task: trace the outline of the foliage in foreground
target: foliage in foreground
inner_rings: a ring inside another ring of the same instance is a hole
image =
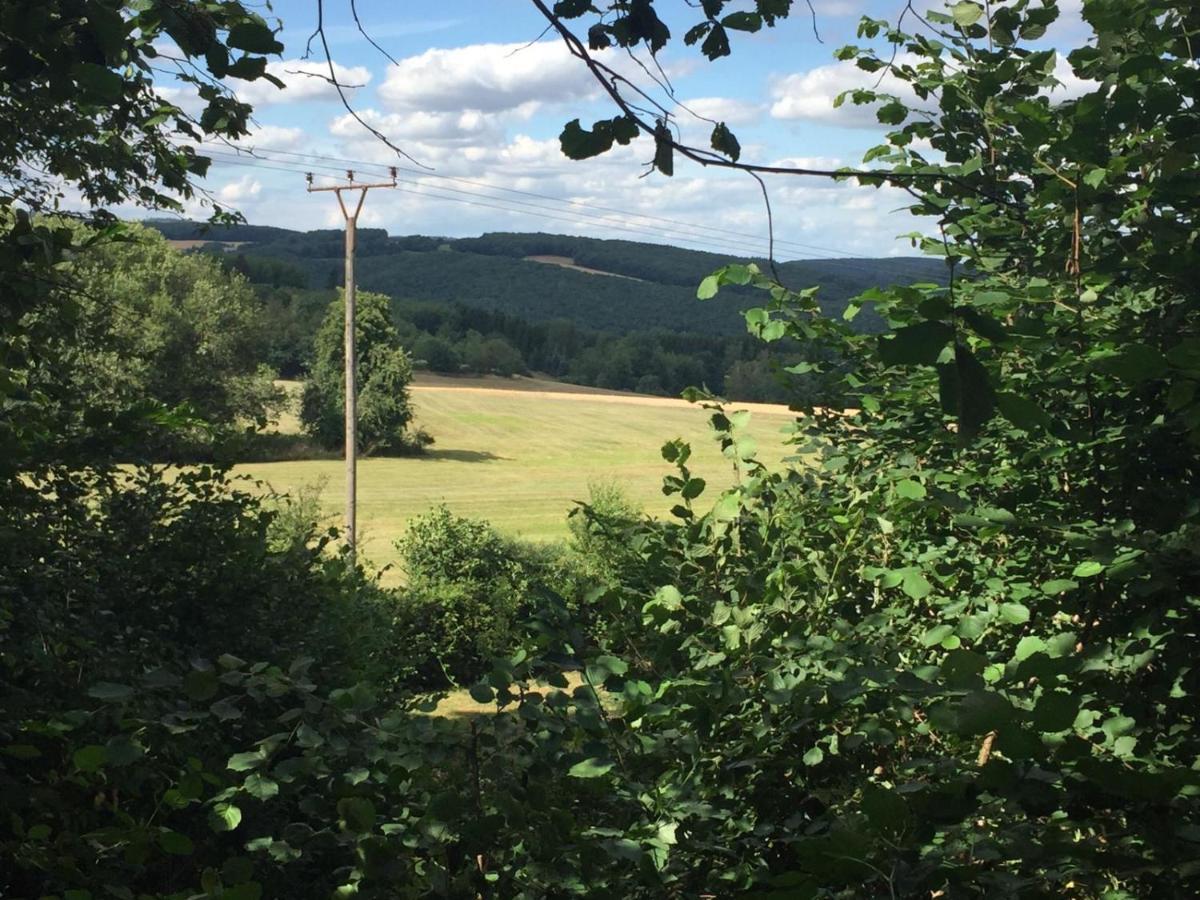
[[[1018,35],[1037,37],[1054,14],[1031,4],[993,4],[987,33],[983,7],[967,0],[938,20],[940,39],[882,31],[918,58],[893,70],[940,105],[939,118],[912,120],[900,100],[886,100],[879,113],[898,128],[873,156],[920,175],[918,211],[938,214],[943,238],[926,246],[951,261],[954,280],[864,296],[890,325],[882,339],[864,338],[821,316],[810,292],[792,293],[748,267],[727,267],[700,286],[707,298],[729,283],[763,289],[764,305],[747,316],[756,335],[821,341],[850,365],[841,374],[858,412],[805,418],[796,439],[819,464],[771,473],[756,463],[739,414],[713,408],[711,421],[742,481],[704,510],[686,445],[667,443],[675,522],[625,524],[634,559],[604,594],[606,628],[591,640],[566,602],[544,598],[524,647],[496,662],[471,694],[507,714],[465,725],[437,720],[343,681],[378,674],[318,661],[334,685],[318,688],[305,665],[189,657],[225,645],[277,657],[303,646],[291,628],[316,611],[303,598],[363,596],[303,550],[294,570],[274,552],[257,516],[217,485],[124,485],[42,472],[5,480],[0,786],[10,817],[0,842],[6,894],[248,898],[263,896],[646,897],[1194,896],[1200,883],[1195,644],[1200,630],[1196,501],[1200,364],[1195,221],[1196,13],[1163,3],[1090,0],[1084,10],[1099,39],[1070,60],[1097,88],[1057,106],[1044,97],[1053,58],[1013,46]],[[196,615],[211,593],[232,622],[254,616],[254,631]],[[915,155],[925,139],[948,158],[937,165]],[[27,446],[31,432],[6,422],[6,439]],[[876,72],[888,60],[848,49]]]

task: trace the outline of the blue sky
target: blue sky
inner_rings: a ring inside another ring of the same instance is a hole
[[[340,81],[355,86],[349,98],[358,113],[429,170],[402,171],[402,190],[372,193],[360,222],[393,232],[464,236],[491,230],[537,230],[666,242],[733,253],[766,252],[766,217],[757,184],[744,174],[715,172],[680,160],[674,178],[644,172],[654,147],[644,138],[601,158],[575,162],[562,157],[556,140],[564,122],[578,116],[586,125],[615,111],[583,68],[552,35],[535,41],[546,24],[528,0],[358,0],[359,15],[370,34],[397,63],[393,63],[360,36],[349,14],[349,0],[325,0],[327,34]],[[860,15],[894,19],[902,3],[815,0],[821,44],[801,3],[792,20],[754,35],[739,35],[732,56],[712,64],[677,39],[660,59],[684,104],[703,116],[727,121],[742,142],[744,159],[771,164],[789,160],[822,166],[853,165],[883,134],[868,109],[832,109],[832,98],[844,88],[870,83],[871,77],[833,59],[834,49],[852,40]],[[255,223],[302,228],[341,226],[340,215],[330,194],[306,194],[301,168],[311,167],[319,182],[329,184],[343,163],[299,154],[359,161],[359,172],[397,162],[395,153],[348,116],[330,87],[311,73],[324,70],[321,63],[301,59],[315,20],[314,0],[281,0],[269,12],[283,21],[285,53],[270,69],[288,85],[282,92],[264,83],[234,85],[256,109],[254,134],[243,142],[261,158],[237,160],[220,150],[204,187]],[[919,226],[902,208],[903,193],[790,177],[770,181],[779,257],[880,256],[913,252],[897,235]],[[679,111],[685,134],[705,144],[710,125]],[[677,37],[697,19],[683,3],[659,3],[685,16],[669,23]]]

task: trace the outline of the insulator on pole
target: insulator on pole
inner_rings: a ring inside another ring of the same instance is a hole
[[[349,181],[353,182],[354,178],[354,174],[353,170],[347,170],[346,175]]]

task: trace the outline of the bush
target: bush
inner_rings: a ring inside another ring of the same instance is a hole
[[[611,584],[619,580],[623,573],[630,574],[640,557],[630,545],[631,530],[646,518],[641,508],[632,502],[617,483],[609,481],[594,481],[589,483],[589,501],[571,512],[568,524],[571,536],[569,546],[576,559],[579,570],[587,578],[602,584]]]
[[[580,578],[574,563],[559,547],[524,543],[502,537],[487,522],[456,516],[443,505],[410,522],[406,534],[397,542],[408,583],[397,600],[393,637],[397,644],[400,675],[418,688],[470,683],[489,670],[493,658],[508,655],[518,643],[525,622],[548,596],[574,595]]]

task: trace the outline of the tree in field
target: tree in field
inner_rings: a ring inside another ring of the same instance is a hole
[[[117,0],[14,0],[0,5],[0,278],[6,287],[0,310],[0,357],[12,375],[0,379],[0,467],[22,468],[68,448],[61,403],[39,404],[32,374],[66,366],[57,356],[79,322],[77,302],[90,288],[71,279],[70,269],[56,265],[81,246],[110,241],[120,229],[105,208],[132,202],[150,208],[181,209],[181,200],[197,195],[192,179],[207,172],[208,162],[190,142],[201,138],[238,138],[246,133],[250,108],[220,83],[226,77],[275,80],[266,71],[267,56],[283,51],[267,21],[236,0],[203,3],[154,0],[133,4]],[[92,207],[85,217],[99,228],[84,234],[38,214],[59,211],[68,186]],[[180,105],[154,88],[154,69],[170,66],[178,72]],[[185,111],[187,97],[199,100],[199,112]],[[88,400],[76,399],[76,412],[87,413]],[[161,49],[170,42],[178,48],[178,57]],[[71,453],[91,452],[74,443]]]
[[[408,388],[412,376],[412,365],[408,353],[401,347],[397,331],[391,320],[388,296],[369,292],[358,293],[356,329],[359,449],[366,453],[395,453],[410,450],[412,443],[405,431],[412,417]],[[331,304],[314,341],[313,363],[302,396],[301,421],[307,433],[327,448],[341,448],[344,444],[344,298],[340,297]]]
[[[226,426],[255,422],[263,425],[282,403],[280,392],[272,384],[273,374],[263,364],[266,341],[261,305],[244,277],[226,270],[208,254],[180,254],[152,229],[129,225],[122,241],[98,245],[78,255],[68,274],[86,289],[79,299],[78,330],[63,350],[70,360],[57,374],[66,378],[65,390],[87,399],[90,413],[102,408],[114,412],[147,400],[169,408],[186,405],[193,414],[212,424]]]

